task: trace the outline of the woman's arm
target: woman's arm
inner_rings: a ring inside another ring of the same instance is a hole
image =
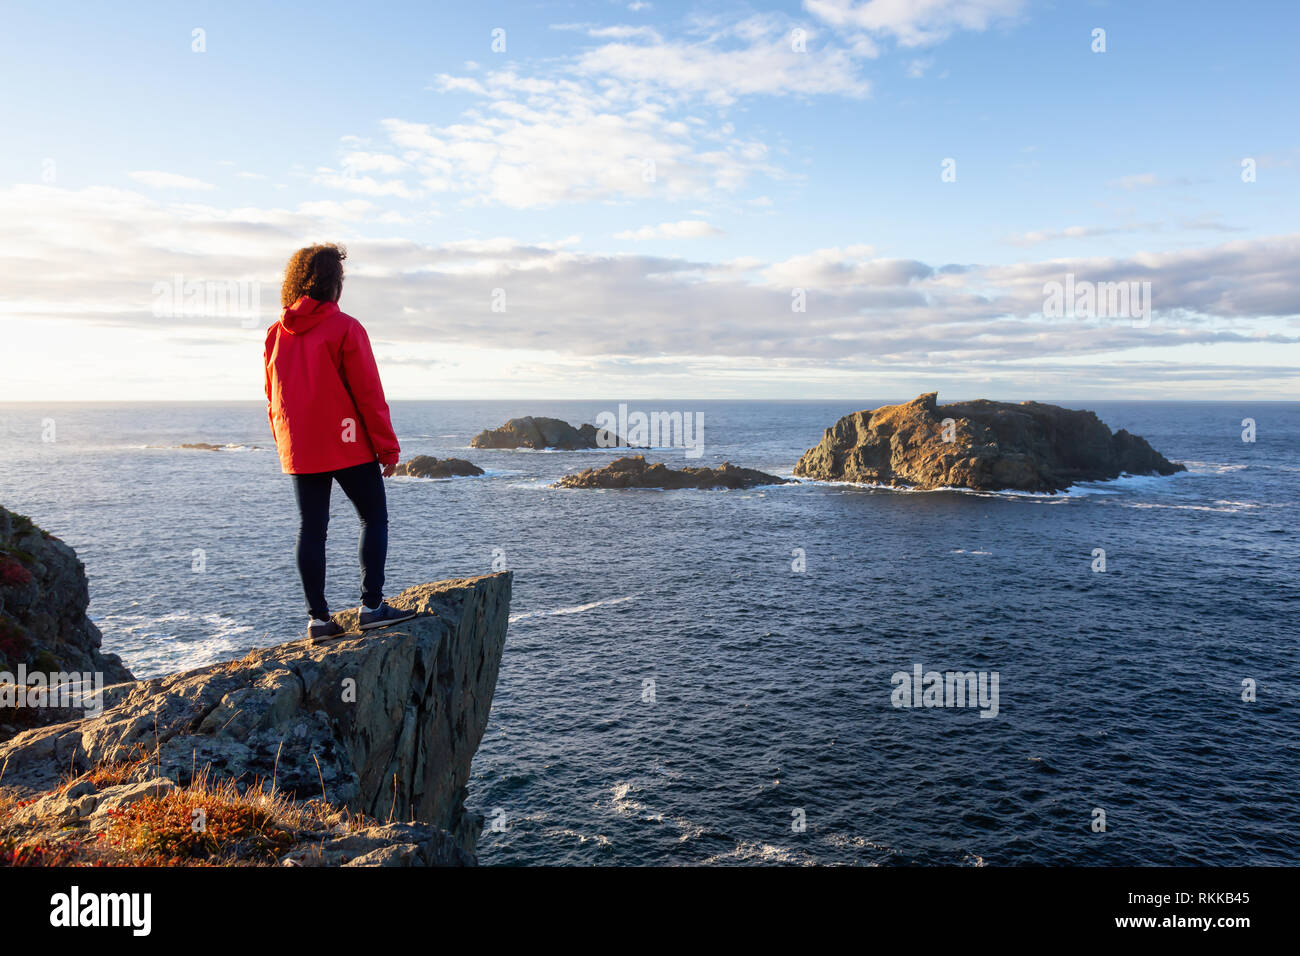
[[[396,465],[400,457],[400,446],[395,434],[376,363],[367,333],[360,323],[354,322],[344,338],[342,345],[342,375],[362,419],[361,423],[370,439],[380,463],[386,466]]]
[[[275,438],[274,420],[271,390],[270,351],[272,340],[275,334],[275,325],[267,333],[264,349],[264,366],[265,380],[264,387],[267,400],[267,407],[268,419],[273,439]]]

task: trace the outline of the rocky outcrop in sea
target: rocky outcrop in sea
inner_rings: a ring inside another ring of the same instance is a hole
[[[587,424],[576,427],[559,419],[527,416],[510,420],[498,428],[483,431],[471,440],[471,447],[493,449],[513,449],[517,448],[575,450],[622,446],[627,443],[612,431]]]
[[[565,476],[552,487],[563,488],[597,488],[616,489],[620,488],[675,489],[742,489],[765,485],[786,484],[788,480],[756,470],[738,467],[726,462],[716,468],[698,467],[671,469],[661,463],[649,464],[643,455],[617,459],[600,468],[589,468],[575,474]]]
[[[35,525],[29,518],[0,507],[0,670],[14,674],[21,664],[28,673],[52,674],[57,672],[100,673],[107,684],[134,679],[118,655],[101,652],[102,634],[86,614],[89,603],[88,584],[83,565],[72,548]],[[0,711],[0,725],[6,724],[5,713]]]
[[[1113,433],[1094,413],[1035,402],[1007,403],[984,400],[937,405],[937,393],[926,393],[910,402],[846,415],[826,431],[820,443],[806,452],[793,469],[796,476],[820,480],[856,482],[922,489],[957,488],[1058,492],[1077,482],[1113,479],[1123,474],[1169,475],[1186,469],[1155,451],[1145,440],[1122,429]]]
[[[463,459],[454,458],[442,459],[425,455],[418,455],[396,466],[394,474],[400,476],[438,479],[479,476],[485,474],[483,469]]]

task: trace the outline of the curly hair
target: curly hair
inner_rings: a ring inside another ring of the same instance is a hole
[[[314,245],[300,249],[292,255],[286,267],[281,292],[281,305],[289,307],[304,295],[320,301],[337,301],[342,291],[344,272],[342,263],[347,257],[346,248],[338,244],[329,243]]]

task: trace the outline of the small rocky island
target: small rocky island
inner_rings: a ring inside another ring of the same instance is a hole
[[[826,431],[819,445],[805,452],[793,470],[796,476],[820,480],[867,483],[920,489],[957,488],[1055,493],[1076,482],[1114,479],[1125,473],[1168,475],[1187,469],[1156,452],[1145,440],[1122,429],[1114,433],[1092,412],[1029,401],[1016,404],[983,400],[937,405],[937,393],[931,392],[906,403],[848,414]]]
[[[471,440],[471,447],[490,449],[515,449],[519,448],[540,449],[571,450],[617,447],[627,443],[611,431],[586,424],[576,427],[559,419],[527,416],[510,420],[498,428],[483,431]]]
[[[588,468],[579,473],[565,476],[552,487],[561,488],[599,488],[609,489],[638,488],[671,490],[680,489],[745,489],[764,485],[787,484],[788,480],[752,469],[740,468],[725,462],[717,468],[697,467],[671,469],[661,463],[648,464],[645,456],[622,457],[600,468]]]
[[[425,455],[417,455],[396,467],[394,474],[400,476],[439,479],[480,476],[484,474],[483,469],[463,459],[454,458],[442,459]]]

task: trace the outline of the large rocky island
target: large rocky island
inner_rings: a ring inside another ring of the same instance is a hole
[[[617,459],[601,468],[588,468],[578,473],[564,476],[553,486],[560,488],[591,488],[606,489],[639,488],[672,490],[677,489],[743,489],[764,485],[785,484],[788,480],[752,469],[741,468],[726,462],[716,468],[698,467],[671,469],[661,463],[648,464],[645,457],[639,455]]]
[[[821,480],[855,482],[921,489],[954,488],[1058,492],[1077,482],[1113,479],[1125,473],[1169,475],[1186,469],[1155,451],[1145,440],[1122,429],[1114,433],[1093,413],[1035,402],[1007,403],[984,400],[937,405],[937,393],[931,392],[906,403],[848,414],[826,431],[820,443],[802,456],[793,470],[796,476]]]
[[[490,449],[510,449],[525,448],[534,449],[577,450],[626,445],[623,439],[609,430],[599,429],[589,423],[576,427],[562,420],[551,418],[526,416],[510,420],[497,428],[483,431],[471,440],[471,447]]]
[[[286,865],[456,865],[473,863],[481,818],[464,807],[471,762],[486,727],[507,630],[512,580],[510,572],[420,585],[389,599],[393,606],[416,609],[421,615],[400,625],[364,634],[356,629],[356,609],[335,615],[348,631],[335,641],[314,646],[306,637],[250,651],[242,658],[155,679],[136,682],[116,658],[99,654],[85,618],[85,579],[70,549],[22,521],[0,509],[9,530],[4,558],[13,562],[19,541],[71,575],[66,589],[41,593],[31,615],[76,639],[64,649],[37,630],[44,652],[31,667],[75,666],[102,672],[108,684],[97,698],[51,714],[61,721],[28,728],[0,744],[0,863],[171,865],[195,863]],[[0,605],[6,615],[32,582],[10,570],[0,584]],[[31,692],[6,674],[5,696]],[[21,707],[0,715],[12,735]],[[205,829],[192,829],[195,809],[204,812]]]

